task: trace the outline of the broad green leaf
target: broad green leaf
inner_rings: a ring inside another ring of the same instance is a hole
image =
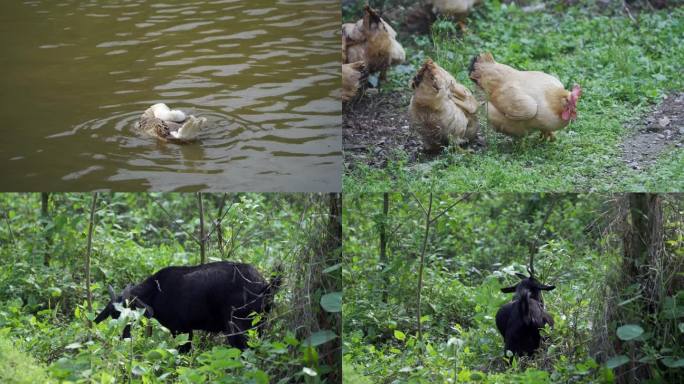
[[[299,344],[299,340],[290,332],[288,332],[285,337],[284,340],[287,344],[292,346],[296,346]]]
[[[139,365],[135,365],[132,369],[131,371],[134,376],[143,376],[147,371],[147,369]]]
[[[625,364],[629,362],[630,360],[627,356],[623,355],[618,355],[608,360],[606,363],[607,368],[613,369]]]
[[[62,293],[62,291],[60,288],[56,287],[52,287],[48,289],[52,297],[55,298],[61,297]]]
[[[158,348],[147,352],[146,357],[151,360],[160,360],[164,358],[167,354],[168,352],[164,351],[166,350],[160,349]]]
[[[227,369],[242,368],[243,366],[242,362],[236,360],[228,359],[213,359],[210,365],[214,368],[223,370]]]
[[[398,330],[394,330],[394,337],[398,340],[402,341],[405,340],[406,336],[405,335],[402,331]]]
[[[621,326],[617,330],[617,335],[620,339],[625,341],[632,340],[642,335],[645,332],[641,326],[634,324],[629,324]]]
[[[211,352],[212,358],[216,360],[230,360],[238,358],[242,352],[236,348],[214,347]]]
[[[684,358],[675,359],[675,358],[668,356],[666,357],[665,357],[661,360],[664,365],[670,368],[677,368],[684,367]]]
[[[323,330],[312,333],[303,343],[305,346],[309,346],[315,347],[323,344],[337,338],[337,335],[333,331],[329,330]]]
[[[329,273],[337,270],[341,268],[342,264],[340,263],[334,265],[324,269],[322,272],[323,273]]]
[[[334,292],[323,295],[320,300],[320,303],[324,310],[328,312],[335,313],[341,312],[342,308],[342,292]]]
[[[180,346],[185,344],[189,339],[189,338],[188,334],[184,333],[183,334],[179,334],[179,335],[175,337],[175,341],[177,346]]]
[[[269,376],[264,371],[260,370],[256,370],[248,373],[248,376],[251,376],[257,384],[268,384],[269,382]]]
[[[665,298],[662,307],[661,314],[667,319],[674,319],[684,317],[684,303],[683,303],[679,293],[674,296],[669,296]]]

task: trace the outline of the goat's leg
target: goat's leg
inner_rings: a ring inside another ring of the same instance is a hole
[[[123,333],[122,331],[121,339],[129,339],[131,338],[130,329],[131,331],[131,326],[132,325],[128,324],[124,327]]]
[[[192,342],[193,334],[192,330],[186,333],[188,333],[188,341],[178,347],[178,351],[181,353],[186,353],[190,352],[192,345],[191,340]],[[176,330],[172,330],[171,332],[174,338],[179,334],[185,332],[181,332]]]
[[[247,337],[245,333],[248,328],[249,330],[249,324],[243,324],[244,320],[237,315],[234,307],[226,308],[221,312],[224,319],[224,334],[227,335],[227,342],[233,347],[243,350],[247,348]]]

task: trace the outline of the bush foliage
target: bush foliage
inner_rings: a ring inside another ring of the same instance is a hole
[[[193,265],[200,262],[198,236],[199,221],[197,196],[193,194],[100,194],[97,206],[91,261],[92,310],[88,309],[84,269],[91,194],[50,194],[46,214],[41,213],[41,194],[0,194],[1,227],[0,232],[0,326],[2,356],[0,375],[14,375],[12,370],[23,370],[28,377],[45,377],[55,381],[111,383],[124,381],[149,383],[174,381],[191,383],[212,382],[235,383],[306,382],[327,382],[340,365],[320,354],[340,339],[334,321],[325,327],[314,322],[318,318],[339,317],[334,308],[319,305],[322,296],[340,294],[339,269],[329,268],[339,264],[338,255],[311,252],[325,237],[328,215],[327,200],[321,195],[271,195],[267,194],[203,195],[206,232],[209,236],[206,245],[207,261],[226,260],[252,263],[267,279],[279,265],[285,273],[285,284],[275,298],[276,307],[268,317],[267,327],[261,337],[250,331],[248,350],[241,351],[226,344],[221,336],[202,333],[194,337],[192,353],[180,354],[177,347],[187,341],[187,335],[173,336],[155,320],[145,318],[140,310],[95,325],[91,321],[109,300],[106,287],[109,283],[119,291],[127,284],[135,284],[161,268],[172,265]],[[127,323],[133,323],[132,339],[120,340],[121,331]],[[330,272],[321,274],[320,269],[328,267]],[[308,258],[316,263],[300,262]],[[21,368],[35,365],[33,370]]]
[[[684,320],[682,303],[672,294],[684,288],[681,283],[683,256],[681,251],[684,229],[681,219],[682,200],[674,197],[665,203],[667,249],[660,269],[672,279],[662,281],[663,289],[671,291],[663,302],[654,304],[667,313],[655,317],[632,312],[630,305],[643,305],[632,290],[626,290],[615,282],[626,280],[622,270],[622,234],[616,223],[624,219],[621,207],[624,196],[557,194],[473,194],[451,208],[433,223],[428,237],[421,297],[422,341],[418,336],[417,317],[418,277],[428,194],[389,194],[388,216],[383,215],[383,194],[348,196],[345,201],[344,286],[344,370],[354,377],[364,377],[372,382],[434,383],[438,382],[529,383],[609,383],[620,379],[624,371],[615,371],[615,345],[628,349],[628,361],[653,359],[648,367],[658,383],[673,380],[679,372],[675,362],[684,355],[681,330],[674,329]],[[544,330],[543,352],[532,357],[516,358],[510,364],[504,354],[502,338],[495,326],[494,317],[499,307],[511,299],[511,295],[501,293],[500,288],[518,283],[513,271],[525,272],[531,250],[537,248],[533,268],[541,281],[555,285],[556,289],[544,295],[546,307],[555,320],[555,326]],[[445,210],[463,196],[434,195],[433,216]],[[632,340],[623,343],[626,324],[639,323],[652,337],[637,339],[633,330],[627,333]],[[380,234],[384,226],[387,235],[386,255],[383,260],[380,250]]]

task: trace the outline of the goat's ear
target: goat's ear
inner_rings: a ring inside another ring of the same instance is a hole
[[[550,291],[556,288],[555,287],[554,285],[546,285],[540,284],[539,287],[539,289],[543,290]]]
[[[514,293],[516,291],[517,285],[514,286],[501,288],[501,292],[506,293]]]

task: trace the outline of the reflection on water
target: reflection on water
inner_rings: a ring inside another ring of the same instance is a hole
[[[341,153],[341,104],[339,100],[339,46],[336,34],[340,21],[339,1],[242,1],[218,0],[158,3],[145,1],[113,1],[103,2],[35,0],[0,2],[0,41],[4,50],[0,58],[0,112],[3,117],[0,144],[1,189],[35,191],[112,189],[117,190],[172,190],[331,191],[340,189]],[[162,143],[137,133],[134,126],[143,110],[158,101],[209,120],[197,143],[181,146]]]

